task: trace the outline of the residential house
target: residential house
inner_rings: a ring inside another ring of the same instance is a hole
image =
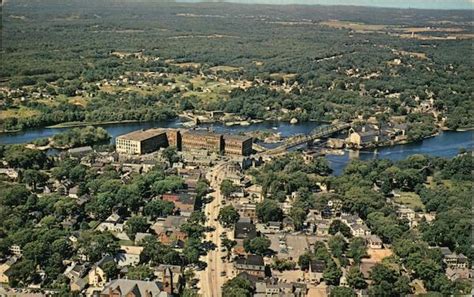
[[[371,230],[364,224],[358,225],[360,224],[354,224],[349,226],[351,230],[352,235],[355,237],[366,237],[371,235]]]
[[[376,235],[371,234],[367,239],[367,243],[369,248],[374,249],[381,249],[383,248],[383,244],[381,239]]]
[[[294,288],[293,284],[284,282],[279,282],[275,279],[270,279],[272,280],[256,282],[256,286],[255,293],[252,297],[277,297],[281,296],[290,297],[296,296],[293,294]]]
[[[17,180],[19,176],[19,175],[18,171],[12,168],[0,168],[0,175],[5,175],[9,177],[9,178],[13,180]]]
[[[179,193],[167,193],[162,195],[162,200],[173,202],[175,205],[176,211],[177,209],[180,213],[182,217],[183,216],[189,217],[191,214],[196,208],[196,197],[192,193],[186,192],[183,192]]]
[[[101,231],[101,232],[108,231],[116,233],[120,233],[124,231],[124,227],[123,220],[118,214],[114,213],[113,213],[103,222],[99,224],[96,228],[96,230]]]
[[[261,202],[263,199],[263,191],[261,186],[257,185],[250,185],[249,187],[245,188],[246,193],[250,196],[250,198],[255,200],[255,202]]]
[[[256,204],[250,203],[236,203],[235,206],[234,206],[238,213],[239,213],[240,217],[247,218],[248,218],[253,221],[254,221],[257,219],[256,210]]]
[[[462,254],[459,254],[451,252],[449,248],[444,247],[440,249],[443,255],[443,260],[449,268],[458,269],[468,268],[468,264],[469,262],[467,257],[461,253]]]
[[[127,279],[116,279],[107,284],[100,293],[100,297],[169,297],[172,295],[168,293],[164,289],[163,283],[154,281],[129,280]]]
[[[354,237],[366,237],[371,235],[371,230],[366,226],[364,222],[360,217],[356,215],[346,214],[342,214],[340,218],[341,222],[342,222],[349,226],[351,232]]]
[[[240,222],[235,223],[234,228],[234,239],[237,243],[234,250],[238,253],[243,250],[243,243],[245,239],[252,239],[256,237],[257,236],[256,227],[253,223],[240,220],[238,221]]]
[[[326,265],[324,261],[320,260],[314,260],[310,262],[308,273],[309,278],[310,282],[315,283],[320,283],[323,276],[323,273],[326,267]]]
[[[167,279],[171,279],[172,283],[171,282],[172,289],[171,293],[178,295],[181,291],[184,285],[184,280],[185,282],[183,271],[181,266],[160,264],[159,266],[154,269],[154,274],[157,278],[160,281],[164,284],[167,280]]]
[[[5,262],[0,265],[0,283],[9,283],[9,276],[8,272],[12,265],[15,264],[18,259],[16,256],[12,256],[14,257],[11,257]]]
[[[412,209],[408,207],[402,205],[401,204],[397,210],[397,215],[399,219],[406,220],[408,221],[410,226],[413,227],[417,226],[416,225],[416,212]]]
[[[93,287],[102,288],[107,283],[108,279],[108,278],[103,268],[106,263],[113,262],[114,258],[111,256],[104,256],[101,260],[94,264],[88,274],[89,285]]]
[[[9,251],[14,255],[18,257],[21,257],[22,255],[22,251],[20,246],[18,245],[12,245],[9,247]]]
[[[276,233],[280,232],[282,225],[282,223],[280,222],[275,221],[271,221],[267,223],[267,229],[274,233]]]
[[[455,281],[459,279],[468,279],[471,277],[470,272],[471,271],[467,268],[454,268],[448,267],[446,270],[446,275],[451,281]]]
[[[330,225],[324,221],[319,221],[317,224],[316,231],[316,235],[319,236],[327,236],[329,235],[329,231]]]
[[[81,265],[75,262],[74,262],[69,266],[68,266],[63,274],[70,280],[70,290],[73,292],[81,292],[86,286],[88,284],[87,265]]]
[[[249,256],[237,258],[234,262],[234,266],[236,269],[238,273],[243,272],[245,272],[249,274],[257,277],[264,278],[265,276],[265,266],[264,261],[262,256],[258,255],[247,255]]]
[[[153,236],[153,234],[149,233],[145,233],[139,232],[135,234],[135,238],[134,241],[135,245],[139,245],[144,239],[145,241],[145,238],[149,236]]]
[[[187,238],[187,234],[181,230],[181,225],[187,222],[188,218],[183,216],[169,216],[162,220],[158,220],[151,228],[155,233],[158,237],[158,240],[162,243],[166,245],[182,246]]]
[[[140,246],[130,246],[122,245],[117,253],[114,258],[117,263],[118,267],[134,266],[138,265],[140,261],[140,256],[144,248]]]

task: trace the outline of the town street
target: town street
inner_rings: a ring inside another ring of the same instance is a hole
[[[220,191],[220,185],[226,174],[226,163],[215,165],[208,174],[207,178],[210,182],[211,187],[216,191],[211,194],[215,198],[205,206],[205,212],[207,219],[206,226],[214,228],[214,231],[206,233],[206,237],[205,240],[213,242],[216,246],[215,250],[211,250],[204,258],[204,260],[208,266],[200,275],[201,292],[202,296],[219,297],[221,296],[221,288],[227,277],[220,274],[224,271],[227,276],[231,272],[228,266],[223,261],[221,257],[227,255],[227,252],[221,252],[221,235],[225,230],[217,220],[220,209],[222,205],[222,197]]]

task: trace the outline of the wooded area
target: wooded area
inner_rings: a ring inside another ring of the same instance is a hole
[[[170,119],[185,109],[222,110],[255,119],[340,120],[347,121],[358,115],[365,117],[379,113],[394,116],[425,113],[422,103],[431,101],[436,115],[429,120],[453,129],[473,126],[472,75],[471,43],[472,31],[469,12],[383,9],[356,7],[251,6],[230,4],[188,4],[144,2],[90,1],[71,1],[67,4],[50,0],[39,3],[28,1],[10,1],[2,7],[2,54],[0,124],[5,131],[72,121],[116,121],[127,120],[150,121]]]

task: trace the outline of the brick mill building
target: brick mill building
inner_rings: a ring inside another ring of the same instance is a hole
[[[227,155],[234,155],[247,156],[252,154],[252,145],[253,141],[251,137],[238,136],[232,135],[228,135],[224,136],[224,153]]]
[[[142,130],[136,131],[123,135],[116,137],[116,151],[119,153],[134,155],[146,154],[157,150],[162,147],[168,147],[168,140],[167,135],[165,131],[160,129],[151,129],[147,130]]]
[[[227,155],[247,156],[252,154],[252,145],[253,141],[251,137],[231,135],[224,135],[207,131],[199,131],[193,130],[185,131],[181,131],[177,129],[150,129],[148,130],[141,130],[122,135],[116,138],[116,148],[117,152],[123,154],[136,155],[147,154],[165,147],[171,146],[180,151],[205,150],[216,153],[223,153]]]
[[[211,152],[215,152],[219,153],[222,152],[224,147],[223,136],[222,134],[218,134],[205,131],[194,131],[190,130],[183,133],[182,136],[182,150],[188,150],[205,149]]]

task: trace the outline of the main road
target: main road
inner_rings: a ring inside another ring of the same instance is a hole
[[[202,296],[217,297],[222,296],[221,289],[226,279],[222,272],[227,276],[231,272],[228,266],[223,261],[221,257],[225,256],[227,252],[221,252],[221,236],[225,230],[222,225],[218,222],[218,217],[219,211],[222,206],[223,198],[220,191],[220,185],[226,174],[226,165],[229,163],[220,163],[213,167],[206,177],[210,182],[210,186],[215,190],[212,195],[213,196],[213,200],[205,206],[206,222],[206,226],[213,228],[214,231],[206,233],[206,241],[211,241],[216,245],[216,249],[209,251],[204,260],[207,264],[206,269],[201,273],[200,286],[201,284],[200,292]]]

